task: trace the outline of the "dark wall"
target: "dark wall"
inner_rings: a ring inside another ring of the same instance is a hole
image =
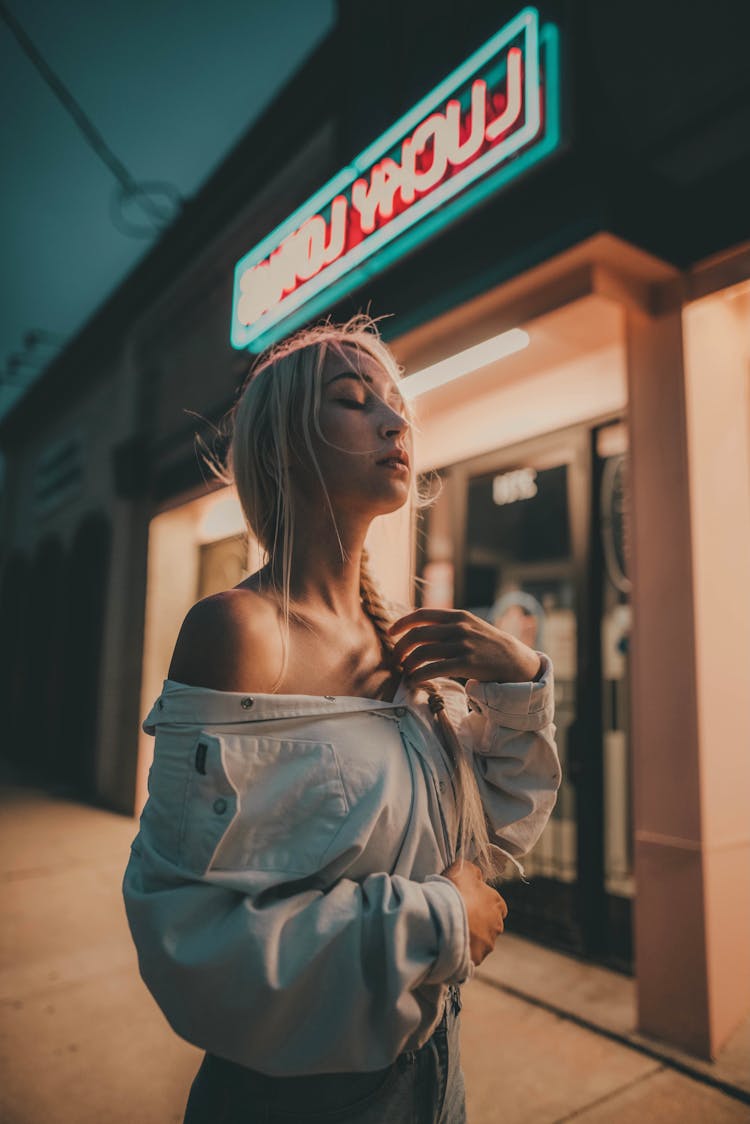
[[[682,267],[750,237],[750,216],[747,202],[750,174],[750,4],[745,0],[719,0],[711,4],[673,0],[543,0],[537,5],[542,19],[557,23],[561,33],[563,100],[568,150],[554,164],[536,169],[524,184],[503,192],[482,225],[491,227],[490,255],[501,254],[515,261],[534,240],[568,229],[572,238],[581,227],[610,230]],[[385,1],[374,16],[370,3],[341,1],[342,38],[349,46],[342,61],[341,137],[347,158],[356,154],[521,9],[521,3],[443,0]]]
[[[523,271],[599,231],[610,231],[681,268],[750,239],[750,65],[750,1],[716,0],[710,5],[684,0],[538,0],[541,17],[557,24],[561,35],[564,145],[558,152],[329,311],[338,317],[366,307],[375,315],[389,314],[383,334],[398,333]],[[67,349],[0,425],[0,442],[10,448],[43,418],[53,416],[64,396],[69,404],[101,370],[100,353],[110,354],[151,300],[177,275],[191,269],[203,251],[234,222],[246,201],[289,161],[313,130],[330,120],[337,137],[328,174],[333,175],[521,9],[520,0],[384,0],[376,6],[367,0],[339,0],[339,23],[208,182],[181,217]],[[129,469],[127,442],[114,468],[127,480],[123,495],[155,493],[136,433],[135,473]],[[309,196],[309,185],[299,183],[266,219],[269,229]],[[203,481],[193,452],[176,471],[182,489]],[[211,413],[216,421],[228,404],[224,399]],[[237,245],[237,257],[250,247]]]
[[[539,0],[540,19],[554,22],[560,30],[563,142],[557,152],[330,308],[331,315],[341,319],[363,309],[383,319],[380,329],[388,339],[536,265],[598,232],[609,231],[681,268],[750,238],[750,210],[746,202],[750,180],[750,69],[744,60],[750,41],[750,1],[720,0],[711,9],[711,35],[707,35],[707,9],[700,4],[660,0]],[[520,10],[519,1],[386,0],[376,8],[362,0],[340,0],[338,30],[324,61],[327,99],[317,99],[316,120],[325,104],[338,129],[331,176],[360,152]],[[173,480],[160,482],[159,491],[195,486],[201,481],[192,456],[176,467]],[[274,220],[279,223],[290,210],[281,207]]]
[[[0,702],[5,720],[0,754],[20,777],[28,782],[96,801],[96,734],[99,711],[107,586],[109,581],[111,530],[109,520],[102,512],[91,512],[82,519],[69,550],[65,550],[57,537],[44,538],[31,561],[20,551],[7,557],[0,576]]]

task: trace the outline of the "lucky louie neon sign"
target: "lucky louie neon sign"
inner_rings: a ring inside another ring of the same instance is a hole
[[[309,319],[539,161],[559,145],[558,33],[552,23],[540,27],[537,9],[528,6],[420,102],[241,259],[235,267],[231,338],[234,347],[257,353]]]

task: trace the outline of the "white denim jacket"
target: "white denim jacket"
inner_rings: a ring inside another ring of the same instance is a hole
[[[448,984],[463,982],[472,975],[466,909],[457,887],[439,873],[454,860],[458,826],[451,771],[424,689],[401,684],[392,703],[351,696],[244,694],[190,686],[167,679],[142,728],[156,737],[146,800],[121,887],[142,977],[176,1034],[207,1051],[273,1076],[376,1070],[390,1065],[401,1052],[421,1047],[439,1022]],[[435,678],[460,741],[471,748],[478,785],[499,848],[514,863],[536,843],[554,807],[561,774],[554,738],[552,664],[546,656],[540,681],[508,684]]]

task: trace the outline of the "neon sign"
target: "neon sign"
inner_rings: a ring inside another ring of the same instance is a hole
[[[537,9],[528,6],[420,102],[241,259],[235,267],[231,337],[232,346],[257,353],[295,329],[542,159],[559,145],[558,32],[552,23],[540,27]]]

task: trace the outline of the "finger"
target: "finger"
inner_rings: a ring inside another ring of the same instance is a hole
[[[487,942],[482,940],[477,939],[475,943],[475,953],[473,956],[475,963],[480,964],[486,958],[488,951]]]
[[[415,623],[447,623],[461,619],[463,614],[461,610],[434,608],[430,607],[416,609],[393,622],[386,630],[390,634],[401,632],[406,628]]]
[[[455,625],[450,626],[443,624],[431,624],[409,629],[407,633],[394,643],[393,648],[394,655],[400,661],[408,651],[417,645],[434,640],[456,641],[456,632]]]
[[[407,677],[408,681],[416,683],[428,680],[435,677],[460,677],[466,669],[466,664],[464,658],[453,658],[431,663],[412,671]]]
[[[427,661],[438,662],[458,658],[460,654],[459,648],[456,644],[436,643],[422,644],[404,659],[400,661],[406,675],[410,675],[418,669],[419,665]]]

